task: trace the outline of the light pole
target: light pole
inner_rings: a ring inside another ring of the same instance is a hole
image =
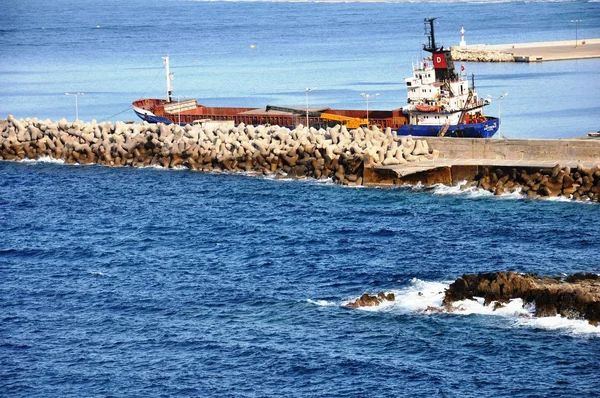
[[[366,99],[366,109],[367,113],[366,115],[367,125],[367,129],[369,126],[369,98],[373,97],[378,96],[381,94],[377,93],[373,95],[369,94],[361,93],[360,95]]]
[[[80,92],[76,92],[78,93],[65,93],[66,96],[74,96],[75,98],[76,113],[76,117],[75,121],[79,120],[78,115],[78,97],[84,95],[84,93]]]
[[[183,96],[184,100],[188,96],[184,96],[179,95],[177,96],[178,102],[178,124],[181,125],[181,101],[180,101]]]
[[[309,106],[308,99],[308,93],[311,91],[316,90],[316,88],[306,88],[305,94],[306,96],[306,124],[307,128],[310,128],[309,123],[309,113],[308,106]]]
[[[500,121],[501,111],[501,101],[504,97],[508,96],[508,93],[504,93],[498,97],[498,114],[497,116],[499,125],[498,128],[498,136],[500,137],[502,136],[500,132],[501,120]],[[490,95],[488,95],[488,97],[493,98],[495,98]]]
[[[576,29],[576,33],[575,48],[579,47],[578,46],[578,23],[582,21],[580,20],[572,20],[569,22],[575,23]]]
[[[501,95],[498,100],[498,119],[500,119],[500,113],[501,99],[509,95],[507,94],[509,93],[505,93]]]

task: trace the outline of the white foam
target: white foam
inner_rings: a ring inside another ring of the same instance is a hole
[[[559,202],[567,202],[572,203],[573,201],[572,196],[568,198],[564,196],[560,196],[556,197],[551,197],[543,198],[548,201]],[[579,202],[583,203],[587,203],[584,201],[579,201]]]
[[[468,182],[466,181],[460,181],[457,185],[449,186],[442,184],[435,184],[429,187],[425,187],[419,182],[415,185],[404,184],[403,187],[416,191],[430,190],[435,195],[444,196],[451,195],[460,196],[468,198],[472,198],[493,197],[504,200],[523,200],[527,198],[520,187],[515,188],[514,190],[508,191],[500,195],[496,195],[492,192],[477,187],[473,185],[465,189],[461,189],[461,186]],[[548,197],[536,196],[536,199],[546,200],[546,201],[571,203],[575,202],[580,203],[593,204],[595,203],[589,200],[583,201],[574,201],[571,196],[568,198],[564,196],[552,197]]]
[[[26,163],[48,163],[59,164],[63,164],[66,162],[62,159],[56,159],[48,156],[44,156],[37,159],[24,159],[19,162]]]
[[[148,169],[167,170],[180,171],[184,170],[188,170],[188,167],[180,165],[172,168],[168,167],[165,167],[159,164],[152,164],[143,166],[138,166],[135,168],[144,169]]]
[[[570,319],[558,315],[551,317],[532,317],[520,318],[516,320],[516,326],[525,327],[536,329],[542,329],[551,331],[555,331],[572,335],[596,337],[600,337],[600,327],[591,325],[587,320]]]
[[[526,198],[525,194],[522,193],[522,189],[523,188],[519,187],[514,190],[515,191],[510,192],[506,192],[498,197],[502,199],[522,200]]]
[[[339,304],[325,300],[317,300],[307,299],[307,302],[318,306],[338,306]]]
[[[395,301],[383,301],[379,306],[365,307],[358,308],[359,310],[372,311],[391,311],[405,313],[415,313],[424,312],[429,308],[441,308],[443,298],[445,289],[449,287],[449,283],[437,282],[427,282],[413,277],[408,287],[398,290],[392,290],[384,293],[393,293],[395,297]],[[340,305],[346,305],[351,302],[354,302],[358,297],[344,302]]]
[[[495,309],[496,302],[491,302],[488,306],[484,305],[484,298],[476,297],[475,300],[466,300],[455,302],[453,305],[454,310],[452,312],[457,314],[466,315],[476,314],[483,315],[519,316],[527,316],[532,315],[535,309],[528,305],[524,307],[522,299],[517,299],[511,300],[507,303],[503,304],[499,307]]]

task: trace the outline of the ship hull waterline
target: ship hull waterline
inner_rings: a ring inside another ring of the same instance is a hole
[[[500,120],[497,118],[488,116],[484,122],[467,124],[450,125],[447,130],[443,135],[447,137],[478,138],[490,138],[496,134],[500,126]],[[435,137],[440,136],[443,126],[437,125],[416,125],[409,124],[398,127],[398,135],[408,136],[406,135],[429,137]]]

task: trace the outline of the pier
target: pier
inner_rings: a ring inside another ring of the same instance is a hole
[[[455,61],[488,62],[536,62],[579,59],[600,58],[600,38],[593,39],[571,40],[542,42],[498,44],[494,45],[480,44],[462,46],[455,46],[451,47],[452,56]]]
[[[577,199],[584,198],[599,201],[600,187],[600,140],[594,139],[531,140],[525,139],[472,139],[440,138],[424,138],[432,150],[439,154],[437,158],[396,165],[378,165],[366,157],[363,175],[363,184],[367,186],[394,186],[420,183],[427,186],[435,184],[454,185],[465,182],[463,188],[475,187],[486,190],[498,195],[518,189],[529,197],[542,196],[553,197],[562,196]]]

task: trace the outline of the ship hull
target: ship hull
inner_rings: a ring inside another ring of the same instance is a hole
[[[450,125],[443,136],[448,137],[477,138],[490,138],[495,135],[499,128],[500,124],[499,118],[487,117],[486,121],[479,123]],[[398,128],[398,135],[426,136],[425,137],[439,136],[444,126],[440,125],[414,125],[408,124]]]

